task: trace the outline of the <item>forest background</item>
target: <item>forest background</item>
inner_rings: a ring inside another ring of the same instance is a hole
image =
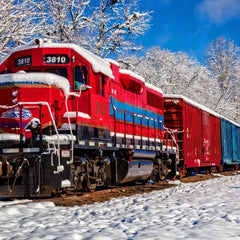
[[[151,16],[152,12],[140,9],[138,0],[0,0],[1,7],[0,12],[0,62],[15,47],[27,44],[37,38],[46,38],[55,42],[75,43],[104,58],[112,58],[118,61],[121,67],[131,70],[144,77],[146,81],[151,83],[163,90],[164,94],[178,94],[186,96],[195,101],[240,124],[240,53],[239,48],[233,41],[222,36],[212,40],[204,51],[204,59],[201,63],[197,58],[184,52],[175,52],[156,46],[140,52],[142,46],[137,43],[137,39],[145,34],[151,27]]]

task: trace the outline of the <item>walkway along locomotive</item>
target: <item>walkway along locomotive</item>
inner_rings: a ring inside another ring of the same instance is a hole
[[[173,131],[164,127],[164,100],[161,90],[145,82],[143,78],[127,70],[119,69],[119,65],[115,61],[102,59],[74,44],[54,43],[36,39],[32,45],[15,49],[0,65],[0,181],[0,196],[22,197],[49,196],[54,192],[66,188],[74,190],[88,189],[97,186],[134,181],[144,181],[151,177],[156,180],[175,175],[178,162],[178,147]]]

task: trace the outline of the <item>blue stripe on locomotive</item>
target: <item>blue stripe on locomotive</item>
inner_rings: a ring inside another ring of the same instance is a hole
[[[239,127],[238,127],[229,121],[225,119],[221,118],[221,134],[222,154],[222,164],[224,165],[239,164],[240,162],[240,132]]]
[[[129,104],[117,101],[115,98],[111,97],[110,102],[110,116],[114,116],[113,104],[115,108],[120,109],[115,111],[115,115],[116,119],[124,121],[124,114],[123,110],[127,111],[125,115],[125,120],[128,122],[132,123],[133,121],[133,116],[134,118],[134,122],[137,124],[141,124],[141,118],[139,115],[148,117],[149,119],[143,117],[142,120],[142,125],[144,126],[148,126],[148,122],[149,120],[149,125],[150,127],[154,127],[154,122],[151,118],[159,120],[155,122],[155,127],[159,129],[164,129],[163,122],[164,122],[164,118],[163,116],[141,108],[139,108],[136,106],[129,105]]]

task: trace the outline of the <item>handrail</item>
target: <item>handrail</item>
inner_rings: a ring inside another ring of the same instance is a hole
[[[58,164],[59,168],[61,164],[61,163],[59,151],[60,151],[60,146],[59,133],[57,129],[56,124],[54,119],[48,102],[20,102],[14,105],[8,106],[4,105],[0,105],[0,108],[9,109],[17,107],[20,107],[20,109],[25,105],[43,105],[47,106],[47,108],[49,112],[51,119],[53,123],[54,128],[57,135],[57,148]],[[20,114],[20,123],[22,120],[22,114]],[[20,126],[20,137],[22,133],[21,134],[22,129],[21,131],[22,126]]]
[[[68,121],[69,127],[71,138],[71,160],[66,163],[70,164],[73,163],[74,156],[73,154],[74,144],[72,128],[70,118],[68,113],[69,113],[67,101],[68,100],[66,97],[65,102],[66,108]],[[75,98],[80,98],[83,90],[83,88],[89,89],[93,88],[90,86],[85,84],[81,84],[80,88],[79,93],[74,92],[70,92],[69,95],[70,96],[77,97]],[[77,126],[78,114],[78,109],[76,109],[76,124]]]
[[[166,131],[170,134],[171,138],[175,144],[175,145],[178,150],[179,147],[177,142],[176,137],[174,133],[175,131],[171,129],[167,128],[164,126],[164,129],[166,129]]]

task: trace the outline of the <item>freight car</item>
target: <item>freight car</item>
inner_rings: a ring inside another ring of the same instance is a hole
[[[194,172],[206,171],[207,172],[220,172],[224,169],[238,169],[240,161],[240,126],[234,122],[230,121],[211,110],[183,96],[175,95],[164,95],[164,109],[165,125],[170,128],[174,129],[177,135],[177,141],[179,148],[179,161],[178,170],[181,177]]]
[[[0,196],[23,197],[46,196],[63,189],[86,190],[104,185],[123,183],[131,181],[145,181],[150,177],[156,180],[176,175],[176,167],[178,163],[178,148],[174,134],[171,130],[164,127],[164,99],[161,90],[148,83],[141,77],[131,71],[120,69],[118,64],[112,60],[105,60],[74,44],[53,43],[48,41],[36,39],[32,45],[15,49],[0,65],[0,181]]]

